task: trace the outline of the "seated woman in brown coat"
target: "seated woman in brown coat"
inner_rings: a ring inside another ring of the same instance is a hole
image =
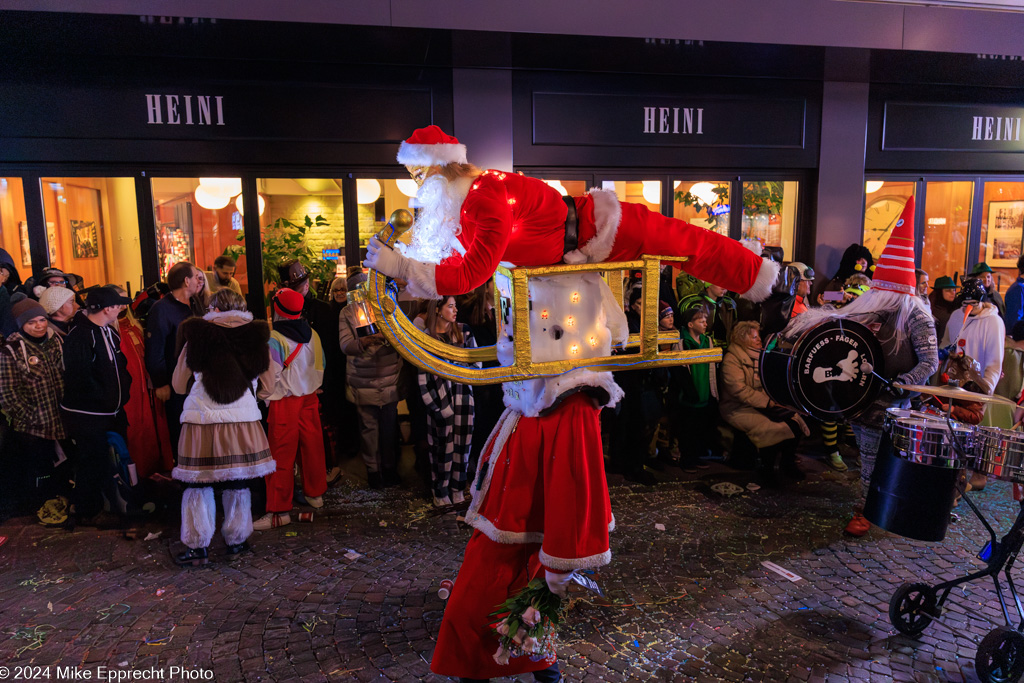
[[[768,485],[779,485],[779,473],[798,480],[805,477],[796,464],[796,448],[800,437],[809,434],[808,427],[799,414],[774,402],[762,388],[758,370],[761,342],[758,326],[754,322],[746,321],[737,324],[733,330],[729,347],[724,355],[720,370],[719,407],[723,419],[733,427],[744,432],[758,450],[763,481]]]

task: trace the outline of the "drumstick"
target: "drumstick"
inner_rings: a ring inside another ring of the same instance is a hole
[[[1023,423],[1024,425],[1024,420],[1023,420],[1016,423],[1011,427],[1011,431],[1016,431]]]

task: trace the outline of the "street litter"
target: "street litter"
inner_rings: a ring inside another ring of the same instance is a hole
[[[654,526],[655,529],[659,531],[665,531],[666,529],[665,525],[660,523],[656,523]]]
[[[363,555],[353,550],[348,550],[343,557],[349,560],[355,560],[363,556]]]
[[[154,532],[148,533],[144,539],[144,541],[149,541],[158,539],[161,535],[163,531],[158,531]]]
[[[731,497],[743,493],[744,489],[730,482],[721,482],[710,486],[711,490],[726,497]]]
[[[783,568],[776,564],[768,561],[762,561],[761,564],[766,568],[776,573],[793,582],[797,582],[803,579],[800,576]]]

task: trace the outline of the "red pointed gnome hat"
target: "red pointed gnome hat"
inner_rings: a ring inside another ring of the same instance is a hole
[[[914,198],[910,197],[894,227],[888,241],[876,263],[872,281],[872,288],[914,295],[916,291],[915,258],[914,249]]]
[[[407,166],[442,166],[451,163],[467,163],[466,146],[460,143],[455,137],[448,135],[437,125],[431,125],[427,127],[415,130],[411,137],[401,143],[397,156],[397,162]]]

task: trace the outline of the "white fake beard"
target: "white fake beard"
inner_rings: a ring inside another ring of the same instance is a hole
[[[452,255],[455,250],[464,251],[456,238],[461,232],[461,226],[459,221],[460,211],[465,195],[456,191],[443,175],[433,175],[426,179],[411,204],[420,210],[418,216],[412,226],[412,238],[410,244],[398,243],[395,247],[406,257],[428,263],[438,264],[444,259]]]

